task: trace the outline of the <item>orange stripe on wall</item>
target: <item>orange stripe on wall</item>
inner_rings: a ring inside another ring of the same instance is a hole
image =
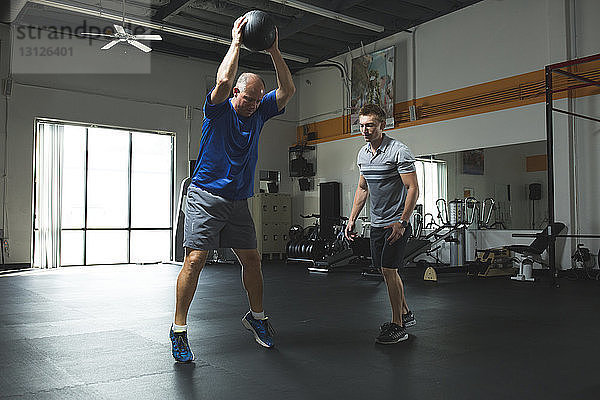
[[[400,103],[394,104],[394,114],[395,128],[401,128],[507,109],[538,103],[545,101],[545,75],[544,70],[539,70],[472,86]],[[317,139],[307,142],[313,144],[359,136],[350,134],[349,117],[345,116],[300,126],[297,129],[297,143],[305,142],[304,137],[304,132],[315,132]],[[600,82],[600,60],[570,67],[566,70]],[[554,94],[553,98],[578,97],[600,94],[600,88],[591,86],[585,88],[560,92]],[[555,73],[553,77],[553,87],[557,89],[566,88],[581,82]],[[409,114],[409,106],[414,103],[416,107],[417,121],[410,121]]]

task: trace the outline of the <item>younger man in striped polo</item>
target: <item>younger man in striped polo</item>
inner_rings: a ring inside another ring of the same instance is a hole
[[[357,160],[360,171],[360,175],[352,209],[345,233],[349,240],[353,241],[355,222],[369,195],[371,220],[370,241],[373,267],[380,268],[386,283],[392,310],[392,321],[382,324],[376,343],[392,344],[409,339],[404,327],[416,325],[416,321],[405,300],[403,283],[397,271],[403,264],[406,243],[411,233],[411,227],[408,221],[414,209],[419,193],[414,157],[406,145],[385,135],[383,131],[386,117],[385,113],[378,105],[368,104],[360,108],[359,115],[360,130],[367,143],[359,150]]]

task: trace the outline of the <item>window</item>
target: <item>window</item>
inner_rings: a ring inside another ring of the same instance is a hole
[[[437,217],[436,201],[441,198],[446,200],[447,194],[447,173],[446,162],[432,159],[425,159],[417,158],[415,163],[418,182],[420,190],[417,204],[423,205],[424,210],[423,215],[430,213],[435,217]]]
[[[173,135],[153,132],[139,132],[120,129],[66,124],[39,120],[36,135],[36,185],[34,209],[35,217],[33,251],[34,266],[48,267],[48,260],[53,259],[56,266],[170,261],[172,250],[172,225],[174,187],[173,176]],[[60,212],[46,211],[57,207],[47,205],[60,203]]]

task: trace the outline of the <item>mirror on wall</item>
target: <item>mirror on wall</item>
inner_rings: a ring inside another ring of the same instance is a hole
[[[481,201],[490,198],[494,199],[495,205],[490,224],[496,223],[494,229],[529,229],[538,230],[544,228],[548,222],[547,203],[547,174],[546,141],[533,142],[435,155],[435,159],[445,161],[447,168],[447,200],[472,196]]]

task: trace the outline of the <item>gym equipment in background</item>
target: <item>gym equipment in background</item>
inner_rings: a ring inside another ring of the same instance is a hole
[[[271,47],[275,41],[276,35],[276,27],[270,15],[263,11],[259,10],[252,10],[245,14],[247,21],[243,28],[241,37],[243,45],[253,51],[262,51]]]
[[[436,201],[439,224],[434,221],[433,216],[428,213],[422,218],[418,217],[414,220],[415,224],[413,235],[408,241],[406,245],[404,263],[414,262],[417,257],[425,253],[436,260],[435,268],[423,260],[418,260],[417,265],[427,267],[424,279],[429,280],[434,276],[437,280],[437,273],[444,272],[458,272],[465,265],[464,232],[474,221],[477,211],[475,198],[467,198],[461,200],[457,199],[450,202],[450,210],[448,210],[446,201],[442,198]],[[450,242],[451,263],[449,267],[441,266],[441,262],[432,253],[440,248],[442,242]],[[427,233],[423,233],[423,228],[416,225],[417,220],[421,223],[425,229],[434,229]],[[431,222],[426,222],[426,215],[431,215]]]
[[[461,267],[465,265],[465,234],[464,229],[455,229],[451,234],[449,239],[446,241],[450,242],[450,267]],[[466,204],[464,200],[456,199],[448,202],[448,221],[450,225],[457,226],[465,221]]]
[[[474,206],[476,211],[477,223],[477,229],[491,229],[494,224],[490,224],[490,220],[493,212],[494,211],[495,201],[493,198],[487,198],[480,202],[478,200]]]
[[[532,276],[533,263],[537,262],[544,266],[549,266],[548,263],[541,258],[541,254],[548,248],[551,239],[553,239],[558,235],[566,228],[565,224],[558,222],[553,223],[537,234],[537,236],[533,242],[529,245],[515,245],[505,246],[506,249],[522,256],[520,260],[515,257],[520,263],[519,273],[510,279],[521,281],[532,281],[535,279]]]
[[[468,264],[467,276],[476,277],[485,277],[508,276],[515,275],[516,269],[513,264],[513,259],[510,255],[510,251],[503,247],[480,250],[476,248],[476,255],[475,262]]]
[[[525,257],[521,260],[519,268],[519,273],[515,276],[511,277],[512,280],[525,281],[535,281],[535,278],[533,276],[533,259]]]
[[[320,234],[319,214],[313,214],[309,215],[301,215],[303,219],[314,218],[314,223],[304,228],[298,225],[294,225],[290,227],[288,235],[290,239],[286,246],[287,262],[306,262],[314,264],[316,260],[322,258],[325,252],[325,242]]]
[[[289,233],[290,240],[286,246],[287,256],[287,262],[309,263],[308,270],[314,272],[330,272],[339,267],[355,265],[362,266],[370,263],[364,255],[365,251],[364,244],[358,248],[354,249],[351,244],[345,237],[346,222],[349,218],[341,217],[333,228],[333,236],[327,238],[322,236],[322,225],[319,224],[320,214],[313,214],[311,215],[301,215],[302,218],[315,218],[314,224],[303,228],[298,225],[294,225],[290,228]],[[366,252],[370,251],[367,246]]]
[[[577,248],[571,257],[572,261],[572,268],[581,269],[588,269],[593,267],[593,261],[589,249],[582,244],[577,244]]]

